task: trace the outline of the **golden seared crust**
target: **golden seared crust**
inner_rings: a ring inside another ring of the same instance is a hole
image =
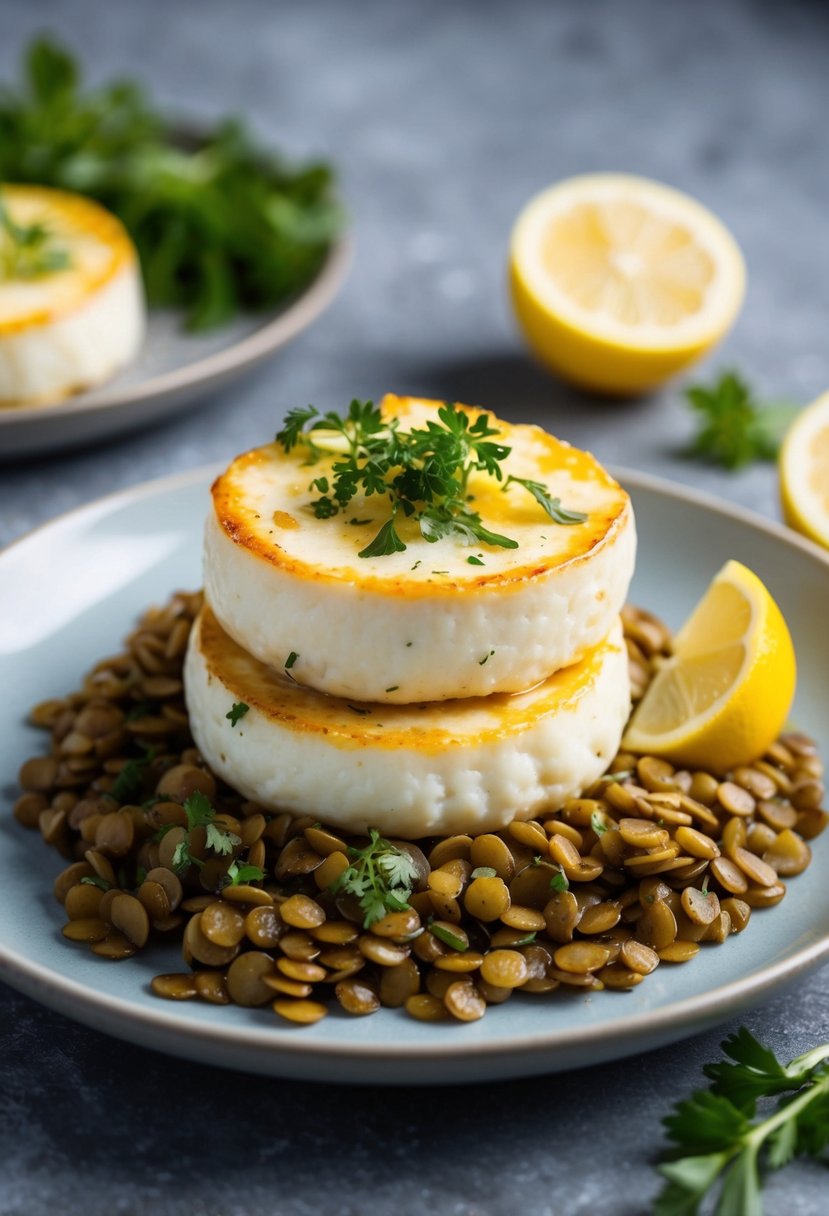
[[[240,701],[299,736],[318,735],[339,748],[412,749],[428,754],[493,743],[529,730],[546,717],[574,710],[582,696],[592,687],[609,656],[620,651],[619,631],[589,652],[580,662],[559,671],[528,692],[409,705],[397,705],[366,702],[351,703],[305,687],[252,657],[226,634],[207,605],[203,608],[192,644],[197,645],[210,678],[220,682],[234,701]]]
[[[308,489],[311,478],[329,474],[334,457],[311,467],[303,466],[295,453],[287,454],[275,443],[239,455],[212,486],[215,517],[225,535],[254,558],[296,578],[316,583],[349,583],[390,598],[424,598],[474,594],[482,590],[518,591],[555,573],[586,562],[602,547],[612,543],[632,521],[628,495],[590,454],[574,448],[537,427],[505,423],[488,414],[503,441],[513,449],[503,465],[508,473],[544,482],[566,507],[587,512],[585,524],[558,526],[523,488],[511,485],[505,493],[500,483],[481,473],[470,478],[471,504],[487,527],[519,540],[518,550],[481,546],[485,565],[470,565],[465,558],[477,548],[463,549],[454,542],[425,543],[416,522],[399,518],[396,527],[408,547],[406,553],[361,560],[356,555],[371,539],[388,516],[386,497],[354,498],[344,513],[328,520],[316,520],[307,506],[316,494]],[[382,403],[383,412],[409,426],[422,425],[442,403],[388,395]],[[459,405],[473,420],[487,411]]]
[[[23,224],[42,222],[47,225],[58,243],[69,250],[73,262],[68,269],[37,281],[37,290],[28,290],[19,307],[3,306],[4,287],[0,283],[0,338],[54,322],[84,305],[89,298],[111,281],[127,266],[135,266],[137,259],[134,246],[122,223],[107,210],[89,198],[47,187],[24,184],[3,184],[3,196],[14,219]]]

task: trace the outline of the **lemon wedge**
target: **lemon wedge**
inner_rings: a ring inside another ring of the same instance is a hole
[[[674,653],[657,674],[635,712],[623,740],[623,747],[635,752],[665,756],[681,764],[723,772],[761,756],[783,728],[795,693],[796,667],[793,644],[783,616],[762,581],[741,563],[731,560],[717,574],[706,593],[675,638]]]
[[[829,391],[799,414],[787,433],[780,455],[779,466],[781,496],[784,518],[789,525],[804,535],[829,548]]]
[[[568,381],[590,389],[622,394],[651,389],[710,349],[728,331],[739,311],[745,291],[745,266],[738,246],[724,225],[700,203],[676,190],[647,179],[629,175],[595,174],[567,179],[536,196],[519,215],[512,233],[510,255],[511,292],[518,321],[532,349],[545,364]]]

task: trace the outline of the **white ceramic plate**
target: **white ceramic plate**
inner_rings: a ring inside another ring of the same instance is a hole
[[[350,240],[344,239],[334,245],[315,279],[299,296],[280,308],[261,314],[244,314],[225,325],[205,333],[191,334],[184,329],[180,312],[153,310],[149,313],[147,337],[135,362],[100,388],[73,396],[55,405],[0,410],[0,460],[76,447],[139,428],[210,399],[211,395],[278,351],[312,323],[332,301],[344,277],[350,258]]]
[[[182,968],[176,947],[155,948],[123,963],[109,963],[61,939],[62,914],[50,891],[62,860],[10,817],[19,762],[41,748],[44,737],[21,721],[28,705],[74,688],[91,662],[115,649],[143,607],[200,582],[200,535],[212,470],[159,481],[100,501],[49,524],[0,555],[0,779],[6,810],[0,822],[0,975],[14,986],[78,1021],[140,1044],[209,1063],[295,1078],[382,1083],[440,1083],[490,1079],[566,1069],[646,1050],[702,1030],[764,999],[829,957],[829,888],[824,875],[829,839],[816,841],[817,862],[792,883],[781,907],[756,914],[746,933],[719,947],[707,947],[686,967],[662,966],[633,992],[516,997],[475,1024],[424,1025],[389,1009],[362,1020],[335,1011],[314,1027],[294,1029],[269,1011],[160,1001],[148,991],[154,973]],[[829,589],[829,557],[777,525],[640,474],[619,474],[634,496],[641,548],[632,598],[679,624],[721,563],[733,555],[757,571],[777,598],[791,626],[801,666],[794,719],[829,752],[829,641],[825,626]]]

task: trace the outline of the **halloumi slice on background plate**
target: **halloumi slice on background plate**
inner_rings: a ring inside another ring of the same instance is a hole
[[[308,488],[312,479],[329,474],[335,456],[308,467],[301,452],[270,444],[239,456],[216,481],[205,533],[204,579],[207,599],[225,630],[255,657],[281,670],[289,662],[296,682],[341,697],[400,704],[525,690],[585,654],[608,634],[625,600],[635,559],[635,527],[629,496],[590,454],[574,448],[535,426],[508,424],[489,416],[500,441],[512,448],[502,465],[505,473],[542,482],[564,507],[588,515],[584,524],[558,525],[522,486],[503,486],[485,473],[473,473],[468,487],[485,526],[519,541],[514,550],[484,544],[466,547],[450,536],[429,544],[421,535],[416,521],[398,518],[397,526],[407,550],[378,557],[358,557],[389,515],[387,495],[356,496],[345,511],[329,519],[316,519],[308,504],[318,495]],[[386,417],[397,416],[404,431],[436,418],[440,402],[387,396],[381,404]],[[467,409],[471,420],[486,411]]]
[[[134,246],[119,220],[95,202],[76,195],[39,186],[2,185],[0,197],[8,219],[19,229],[43,228],[45,235],[40,242],[44,255],[39,264],[18,256],[15,239],[7,224],[0,225],[0,407],[48,404],[102,383],[135,358],[145,332],[145,308],[140,269]]]
[[[255,659],[228,636],[206,604],[192,631],[185,667],[186,696],[193,738],[211,769],[240,792],[266,809],[318,816],[323,822],[363,834],[371,825],[389,836],[415,839],[430,835],[488,831],[556,807],[597,780],[615,755],[630,708],[627,656],[618,617],[607,638],[576,664],[553,675],[529,692],[406,706],[349,702],[307,689]],[[235,725],[227,718],[233,704],[249,707]]]

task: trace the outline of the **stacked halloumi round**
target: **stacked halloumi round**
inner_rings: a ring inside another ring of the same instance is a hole
[[[406,551],[375,557],[358,557],[389,514],[386,495],[354,498],[345,513],[319,520],[310,509],[309,481],[326,474],[324,463],[309,470],[297,453],[272,444],[238,457],[216,481],[205,533],[205,608],[193,631],[185,670],[187,698],[194,738],[208,762],[229,783],[266,808],[310,815],[359,833],[373,825],[386,835],[413,838],[462,831],[486,831],[558,806],[597,779],[615,753],[629,712],[627,661],[618,617],[634,569],[635,527],[628,495],[593,458],[535,427],[508,424],[488,416],[509,452],[503,464],[505,474],[542,483],[568,509],[586,516],[580,524],[557,524],[522,486],[475,472],[467,484],[472,506],[488,529],[509,535],[518,547],[464,546],[451,536],[427,543],[412,519],[397,524]],[[405,430],[423,427],[442,403],[387,396],[381,408]],[[227,714],[238,704],[249,707],[233,726]]]

